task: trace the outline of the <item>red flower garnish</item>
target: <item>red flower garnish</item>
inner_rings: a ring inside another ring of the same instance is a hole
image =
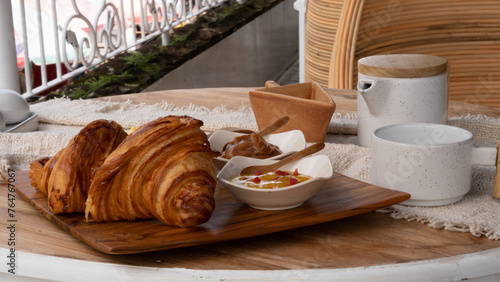
[[[255,177],[252,181],[257,184],[261,182],[261,179],[259,177]]]
[[[254,175],[259,176],[263,174],[262,172],[258,171],[257,172],[256,171]]]
[[[289,175],[289,173],[285,171],[277,170],[274,172],[278,175],[283,176]]]
[[[290,181],[289,186],[294,185],[299,183],[299,181],[298,180],[294,178],[290,178]]]
[[[296,168],[293,173],[294,176],[298,176],[299,175],[298,170],[298,168]]]

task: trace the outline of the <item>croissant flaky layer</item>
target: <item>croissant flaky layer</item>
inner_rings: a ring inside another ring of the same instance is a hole
[[[141,126],[125,139],[106,159],[103,165],[97,170],[88,193],[86,204],[86,217],[98,222],[125,220],[133,220],[139,218],[155,218],[169,225],[184,227],[199,225],[209,220],[215,208],[214,193],[216,185],[216,174],[212,159],[220,153],[211,150],[205,133],[201,129],[202,121],[186,116],[167,116]]]
[[[127,134],[120,125],[113,121],[103,120],[97,120],[90,123],[75,136],[71,140],[68,145],[51,158],[42,158],[35,161],[30,165],[29,178],[30,176],[32,186],[39,190],[48,197],[48,205],[52,212],[57,213],[61,213],[84,212],[87,193],[94,175],[97,170],[104,162],[106,158],[125,138]]]

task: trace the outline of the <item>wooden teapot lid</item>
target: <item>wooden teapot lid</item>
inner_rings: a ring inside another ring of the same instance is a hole
[[[445,58],[431,55],[415,54],[389,54],[385,55],[378,55],[361,58],[358,62],[358,70],[361,74],[378,77],[403,78],[407,78],[428,77],[437,75],[447,71],[448,62]]]

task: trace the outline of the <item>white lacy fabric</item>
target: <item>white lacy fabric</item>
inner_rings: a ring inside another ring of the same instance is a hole
[[[192,105],[188,107],[178,107],[164,102],[156,105],[142,105],[101,101],[56,99],[31,106],[31,110],[39,114],[39,131],[26,133],[0,133],[0,172],[4,172],[9,168],[17,170],[27,170],[32,161],[43,156],[51,156],[68,144],[69,140],[84,126],[95,119],[104,119],[115,120],[125,128],[130,128],[166,115],[189,115],[204,121],[203,130],[213,131],[223,127],[236,127],[257,130],[256,122],[251,109],[243,106],[239,111],[230,111],[222,106],[212,109]],[[395,205],[380,211],[389,213],[392,217],[418,221],[434,228],[442,228],[455,231],[470,232],[478,237],[482,235],[495,240],[500,240],[500,200],[492,198],[495,167],[473,167],[473,181],[471,190],[459,203],[438,207],[413,207],[401,205]],[[345,115],[335,114],[330,123],[325,149],[321,153],[329,156],[335,171],[362,181],[370,182],[370,149],[358,146],[356,137],[357,123],[355,114]],[[500,119],[483,116],[463,116],[449,118],[449,124],[467,129],[474,134],[476,145],[495,145],[500,136]]]

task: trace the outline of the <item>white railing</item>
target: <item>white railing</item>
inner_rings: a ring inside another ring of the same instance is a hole
[[[126,51],[161,35],[163,45],[167,45],[169,30],[194,18],[208,10],[229,0],[71,0],[13,0],[11,1],[0,1],[0,10],[12,8],[12,18],[0,16],[0,33],[5,27],[9,28],[8,20],[14,22],[10,24],[14,31],[8,34],[13,35],[15,44],[0,42],[0,56],[6,56],[17,50],[17,65],[14,70],[23,69],[25,87],[14,90],[23,92],[24,98],[43,92],[97,66],[116,54]],[[0,70],[4,73],[13,71],[13,60],[7,56],[4,60],[0,59]],[[14,88],[11,78],[3,81],[0,77],[0,88]],[[33,85],[34,77],[33,66],[40,70],[38,79],[40,85]],[[49,77],[49,65],[54,71],[53,77]]]

